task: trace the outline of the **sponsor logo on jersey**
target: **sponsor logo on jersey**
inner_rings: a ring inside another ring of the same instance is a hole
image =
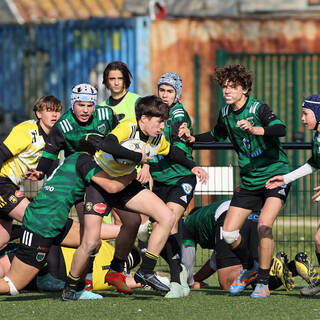
[[[86,202],[85,206],[85,210],[88,212],[90,212],[92,210],[93,204],[92,202]]]
[[[16,204],[18,201],[17,197],[15,195],[11,195],[9,198],[9,200],[12,204]]]
[[[190,195],[192,191],[193,188],[191,184],[187,183],[183,183],[181,186],[185,194]]]
[[[102,203],[98,203],[94,205],[93,208],[94,211],[100,214],[104,214],[107,207],[106,204]]]
[[[43,252],[39,252],[38,254],[37,252],[36,260],[37,262],[41,262],[45,259],[46,255],[47,254]]]
[[[187,196],[185,195],[181,196],[180,199],[186,203],[187,203]]]
[[[16,190],[15,193],[15,195],[17,198],[24,197],[24,195],[20,190]]]
[[[37,250],[45,252],[49,252],[50,249],[47,247],[45,247],[37,246]]]
[[[46,191],[53,192],[55,188],[52,186],[44,186],[44,188]]]

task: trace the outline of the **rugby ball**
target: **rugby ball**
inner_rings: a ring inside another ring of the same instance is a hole
[[[146,143],[139,139],[135,138],[130,138],[132,139],[127,139],[119,143],[121,144],[121,145],[129,150],[142,153],[141,152],[145,144],[146,146],[146,150],[145,151],[148,156],[150,153],[150,147]],[[137,164],[133,161],[128,159],[116,158],[114,159],[119,163],[123,165],[132,166]]]

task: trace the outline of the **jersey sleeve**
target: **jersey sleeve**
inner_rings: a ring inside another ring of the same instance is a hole
[[[136,125],[133,121],[127,120],[128,121],[124,121],[115,127],[111,132],[114,136],[116,136],[119,142],[120,143],[125,140],[129,138],[136,127]]]
[[[97,173],[103,170],[98,166],[93,157],[85,153],[82,153],[79,157],[76,164],[76,169],[79,176],[83,178],[86,182],[90,182],[91,178]]]
[[[32,133],[27,131],[25,127],[21,126],[18,125],[13,128],[10,133],[7,137],[3,142],[3,143],[8,149],[12,154],[13,156],[18,154],[22,152],[24,150],[31,144],[32,140]]]
[[[261,121],[263,126],[265,127],[269,127],[273,125],[278,124],[285,125],[273,112],[270,107],[266,104],[262,104],[258,110],[257,112],[260,120]]]
[[[222,117],[221,110],[219,116],[217,123],[214,128],[210,131],[210,135],[212,136],[212,141],[221,141],[225,140],[228,136],[228,133],[226,128],[223,122]],[[201,142],[200,140],[199,142]]]
[[[65,144],[65,140],[61,132],[57,126],[54,126],[51,130],[49,135],[48,135],[45,147],[43,152],[42,157],[47,158],[51,160],[56,160],[58,157],[59,152],[63,149]]]

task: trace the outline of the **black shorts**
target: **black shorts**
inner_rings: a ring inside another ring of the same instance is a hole
[[[9,215],[9,214],[25,197],[24,195],[19,189],[10,179],[6,178],[0,177],[0,219],[11,221],[12,219]]]
[[[61,232],[57,237],[51,238],[46,238],[36,233],[31,231],[23,226],[22,227],[22,232],[19,247],[15,254],[20,260],[29,265],[35,267],[39,269],[43,268],[46,263],[48,258],[48,254],[50,249],[53,244],[58,245],[62,242],[68,233],[73,223],[73,220],[69,218],[66,224]]]
[[[239,207],[245,209],[250,209],[256,212],[260,211],[264,204],[267,198],[272,197],[279,198],[285,203],[290,190],[290,185],[286,185],[273,189],[269,189],[263,188],[255,190],[250,190],[238,188],[235,191],[232,198],[230,206]]]
[[[224,221],[226,214],[226,212],[220,216],[216,222],[215,235],[215,239],[216,245],[215,245],[217,269],[220,269],[236,265],[242,265],[239,259],[225,241],[222,237],[221,232]],[[258,260],[258,234],[257,230],[258,218],[259,218],[257,214],[252,214],[248,216],[248,217],[240,231],[241,236],[248,245],[249,250],[254,259]]]
[[[160,182],[154,181],[152,191],[160,198],[166,203],[171,202],[179,204],[186,209],[190,202],[193,197],[194,192],[197,181],[195,175],[190,175],[183,178],[177,183],[174,185],[168,185]]]
[[[121,191],[117,193],[108,193],[95,183],[91,183],[86,189],[85,204],[84,214],[97,214],[102,216],[106,215],[110,212],[113,207],[121,209],[126,209],[126,203],[140,192],[146,188],[140,184],[137,180],[133,180],[128,186]]]

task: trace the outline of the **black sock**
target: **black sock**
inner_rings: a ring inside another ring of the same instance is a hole
[[[264,285],[268,285],[269,281],[269,269],[263,269],[259,268],[258,270],[258,274],[257,283],[264,284]]]
[[[70,272],[68,276],[68,278],[67,276],[65,287],[69,287],[74,290],[79,291],[83,290],[85,285],[84,281],[80,279],[82,278],[80,277],[73,277]]]
[[[146,274],[150,274],[154,273],[154,269],[155,267],[159,256],[152,253],[147,250],[144,255],[142,261],[140,268],[141,271]]]
[[[170,244],[170,252],[168,252],[169,264],[170,270],[170,274],[171,282],[175,282],[180,284],[180,272],[182,271],[181,264],[181,248],[179,245],[179,235],[177,232],[176,234],[170,235],[167,242],[168,243]]]
[[[112,261],[111,260],[110,269],[112,269],[114,271],[119,272],[123,272],[124,270],[125,264],[125,260],[122,260],[118,258],[114,257]]]

